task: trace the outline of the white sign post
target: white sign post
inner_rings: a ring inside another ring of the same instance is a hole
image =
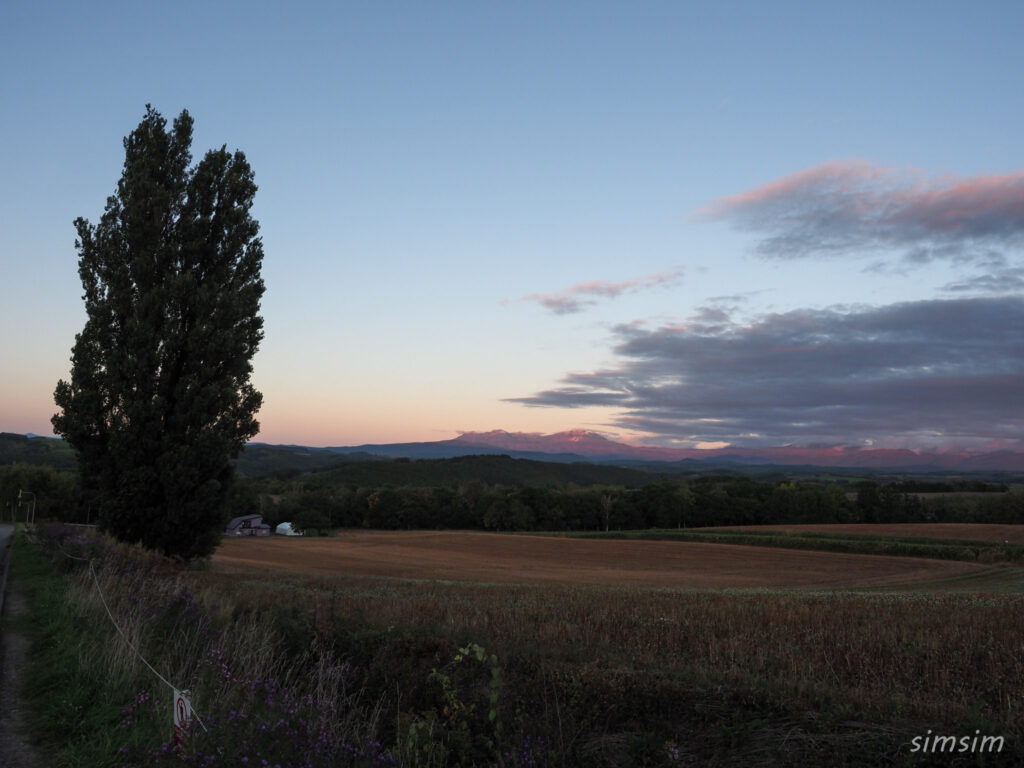
[[[183,744],[188,729],[191,723],[193,713],[188,691],[179,691],[174,688],[173,723],[173,734],[175,744],[179,745]]]

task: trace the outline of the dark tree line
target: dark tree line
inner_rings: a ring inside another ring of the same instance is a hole
[[[527,530],[550,531],[593,530],[631,530],[649,528],[690,528],[725,525],[873,522],[877,523],[918,522],[1024,523],[1024,492],[1004,492],[998,485],[974,486],[974,493],[922,497],[903,491],[899,483],[862,482],[852,486],[807,482],[766,482],[734,477],[702,477],[686,480],[662,480],[637,489],[618,486],[510,486],[473,481],[456,485],[422,486],[364,486],[304,487],[301,475],[293,475],[288,482],[241,480],[233,485],[226,497],[226,516],[260,513],[272,524],[289,521],[302,528],[321,531],[333,528]],[[20,489],[36,491],[39,517],[54,517],[70,522],[95,522],[98,507],[82,498],[78,473],[22,464],[0,468],[0,496],[9,517],[12,502]]]
[[[726,525],[871,522],[1024,522],[1024,493],[991,493],[984,496],[950,496],[926,499],[902,491],[895,485],[864,482],[851,490],[835,484],[788,482],[770,483],[743,478],[707,477],[687,481],[663,480],[640,488],[606,487],[512,487],[475,482],[451,486],[425,487],[353,487],[303,489],[298,482],[285,492],[263,495],[262,511],[258,499],[260,483],[250,483],[238,512],[261,511],[271,524],[287,520],[308,528],[441,529],[458,528],[523,531],[622,530],[653,528],[689,528]]]

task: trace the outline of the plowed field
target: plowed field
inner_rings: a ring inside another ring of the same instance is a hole
[[[771,587],[834,588],[923,582],[984,573],[992,567],[973,563],[716,544],[655,541],[593,540],[464,532],[413,532],[345,532],[330,538],[246,538],[225,540],[212,559],[223,567],[259,568],[305,575],[342,574],[485,583],[544,583],[641,586],[707,589]]]

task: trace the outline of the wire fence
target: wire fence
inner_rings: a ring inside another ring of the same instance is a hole
[[[175,703],[175,710],[179,701],[184,697],[185,703],[185,712],[181,713],[175,712],[176,722],[187,717],[194,717],[204,732],[208,731],[199,713],[194,710],[188,698],[188,691],[177,687],[159,672],[141,653],[131,641],[116,619],[103,592],[92,558],[75,555],[65,551],[58,541],[54,540],[53,544],[59,553],[69,559],[86,563],[97,593],[109,619],[127,646],[142,663],[148,669],[162,682],[172,690],[172,699]]]

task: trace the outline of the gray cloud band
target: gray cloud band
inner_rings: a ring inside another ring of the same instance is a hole
[[[903,439],[926,444],[970,444],[996,440],[1017,444],[1024,433],[1024,299],[1012,296],[907,302],[878,308],[810,310],[768,315],[747,326],[725,320],[710,325],[697,317],[693,323],[650,329],[635,325],[617,327],[616,368],[565,376],[559,387],[509,401],[537,407],[572,408],[599,405],[617,409],[616,425],[675,439],[699,441],[723,441],[752,446],[785,443],[898,442]]]

